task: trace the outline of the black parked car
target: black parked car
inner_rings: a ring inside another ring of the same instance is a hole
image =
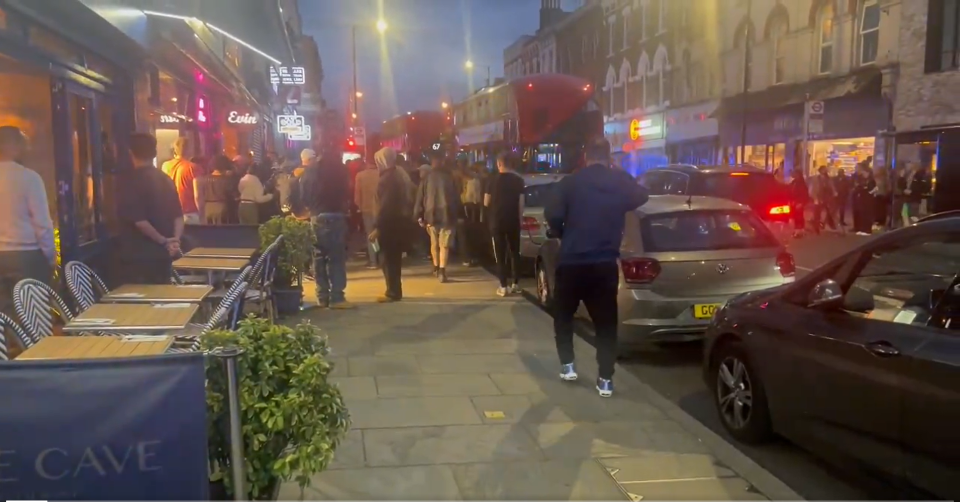
[[[732,299],[716,313],[707,332],[703,368],[705,382],[713,394],[723,425],[732,436],[744,442],[760,442],[777,433],[831,460],[900,479],[944,499],[960,499],[960,267],[960,217],[947,217],[917,224],[879,236],[786,286],[743,294]]]

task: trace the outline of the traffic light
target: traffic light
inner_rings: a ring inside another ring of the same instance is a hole
[[[353,139],[352,137],[347,139],[347,146],[348,148],[352,148],[356,146],[356,144],[354,138]]]

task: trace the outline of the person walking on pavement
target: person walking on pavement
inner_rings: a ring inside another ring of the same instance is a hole
[[[53,270],[57,261],[53,224],[44,183],[39,173],[22,165],[29,148],[28,137],[16,126],[1,126],[0,131],[0,213],[4,216],[0,222],[0,311],[16,320],[12,297],[12,291],[16,283],[23,279],[30,278],[49,284],[53,279]]]
[[[347,284],[346,264],[347,260],[347,236],[348,232],[347,217],[350,202],[349,189],[349,171],[336,156],[324,153],[319,159],[304,170],[292,194],[293,205],[295,214],[308,214],[316,236],[314,255],[314,270],[317,296],[320,306],[335,309],[349,309],[353,307],[345,298],[345,291]]]
[[[174,144],[174,158],[164,163],[162,167],[163,172],[169,175],[173,181],[178,194],[185,224],[201,225],[200,208],[202,204],[198,180],[200,174],[198,166],[190,160],[193,154],[192,145],[187,137],[179,137]]]
[[[511,293],[518,294],[522,292],[519,283],[519,246],[523,208],[523,200],[525,185],[523,178],[515,172],[519,164],[519,160],[513,152],[507,151],[500,154],[497,159],[498,172],[489,182],[484,198],[484,206],[489,208],[489,221],[499,280],[498,296],[504,297]],[[512,281],[508,285],[508,264]]]
[[[799,238],[803,236],[805,229],[805,211],[810,200],[809,191],[801,169],[794,169],[792,173],[792,180],[789,185],[789,191],[791,195],[792,206],[791,213],[794,225],[794,238]]]
[[[854,231],[858,235],[864,236],[872,234],[872,229],[875,219],[873,215],[876,202],[875,197],[877,190],[876,184],[872,170],[867,164],[862,163],[858,165],[853,183],[852,196],[852,202]]]
[[[142,133],[135,133],[130,136],[130,153],[133,169],[122,173],[118,184],[125,188],[119,192],[118,212],[123,222],[119,241],[122,276],[123,282],[137,284],[170,284],[173,259],[181,254],[180,243],[184,227],[184,220],[179,196],[171,180],[153,168],[153,161],[157,153],[157,142],[153,135]]]
[[[273,200],[273,193],[266,193],[260,178],[250,171],[253,167],[252,164],[246,164],[244,168],[238,164],[238,168],[242,174],[238,184],[239,197],[238,216],[240,224],[251,225],[258,225],[260,222],[260,204]]]
[[[828,227],[832,230],[838,230],[833,215],[833,209],[836,203],[837,193],[833,181],[830,177],[826,166],[821,166],[811,188],[814,206],[813,225],[815,234],[819,234],[822,228]]]
[[[385,294],[377,300],[383,303],[401,301],[403,296],[401,277],[402,259],[412,211],[409,193],[411,180],[396,167],[396,152],[390,148],[384,148],[375,153],[374,157],[379,173],[377,192],[377,211],[373,229],[368,235],[368,240],[379,245],[386,287]]]
[[[617,353],[617,333],[618,325],[617,296],[620,271],[618,267],[619,252],[627,213],[644,204],[648,198],[646,190],[632,179],[628,173],[610,167],[610,144],[601,137],[585,147],[585,165],[560,181],[545,210],[545,215],[551,233],[560,237],[560,248],[555,278],[555,300],[554,325],[556,344],[561,365],[560,379],[571,381],[577,379],[573,341],[573,317],[582,301],[595,325],[598,372],[596,387],[601,397],[610,397],[613,391],[612,381]]]
[[[420,226],[426,229],[430,239],[430,251],[435,275],[442,282],[447,282],[446,269],[455,230],[459,221],[463,221],[459,194],[453,174],[440,155],[433,157],[431,169],[424,176],[418,189],[414,207],[414,216]]]
[[[354,202],[361,214],[364,235],[368,235],[374,231],[377,214],[377,192],[380,175],[376,164],[367,163],[365,168],[356,174],[354,192]],[[376,247],[373,242],[367,241],[368,268],[378,268],[380,261]]]
[[[227,207],[234,197],[233,192],[235,188],[231,186],[231,179],[225,175],[232,165],[231,161],[226,156],[217,155],[211,163],[209,173],[199,177],[199,184],[202,204],[201,212],[204,223],[210,225],[218,225],[226,223]]]
[[[463,231],[459,238],[465,266],[476,266],[481,256],[479,243],[480,239],[478,234],[482,231],[478,227],[481,222],[481,210],[483,198],[483,182],[481,178],[482,167],[478,165],[464,167],[464,179],[462,189],[461,200],[464,210],[464,218]]]
[[[837,193],[836,210],[838,218],[838,224],[841,229],[847,227],[846,218],[847,209],[850,203],[850,195],[852,183],[850,179],[846,174],[843,168],[837,168],[834,180],[834,185]]]

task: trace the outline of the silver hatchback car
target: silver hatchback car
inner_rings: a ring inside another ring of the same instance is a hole
[[[713,315],[729,298],[742,293],[793,282],[795,275],[794,259],[750,208],[732,201],[712,197],[663,195],[650,197],[647,203],[627,215],[621,249],[618,309],[623,343],[646,341],[683,341],[702,337]],[[540,302],[550,306],[560,244],[559,239],[550,239],[541,246],[536,264],[537,291]],[[582,305],[579,315],[587,315]]]

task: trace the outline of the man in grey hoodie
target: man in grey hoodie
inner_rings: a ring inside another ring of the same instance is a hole
[[[459,194],[453,174],[448,165],[441,160],[432,167],[421,181],[417,194],[414,209],[414,215],[421,227],[426,228],[430,238],[430,246],[435,275],[442,283],[447,281],[446,268],[449,257],[450,247],[453,241],[453,234],[462,215],[462,210]]]

